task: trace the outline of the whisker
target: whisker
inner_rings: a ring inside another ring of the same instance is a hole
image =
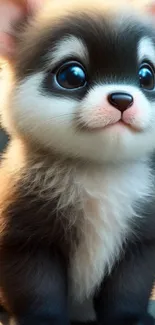
[[[60,119],[60,120],[64,117],[68,118],[66,117],[70,116],[74,116],[72,117],[76,116],[76,113],[65,113],[67,114],[62,114],[51,118],[51,121]],[[65,122],[65,119],[64,120]]]
[[[82,121],[81,120],[80,118],[76,118],[74,122],[75,122],[76,133],[81,130],[82,131],[86,131],[88,128],[88,126],[86,122]]]

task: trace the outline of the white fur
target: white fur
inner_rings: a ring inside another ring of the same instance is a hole
[[[149,59],[154,65],[155,59],[155,48],[153,43],[151,39],[147,37],[143,37],[139,42],[138,47],[138,60],[140,63],[144,60]]]
[[[148,100],[138,88],[131,86],[121,84],[115,85],[116,84],[108,85],[100,85],[96,85],[88,94],[84,99],[81,105],[79,115],[81,120],[89,127],[89,124],[91,127],[100,126],[105,126],[118,121],[121,117],[121,113],[115,108],[110,105],[107,99],[109,94],[117,92],[124,92],[133,96],[134,102],[132,106],[127,110],[123,113],[122,119],[126,121],[126,114],[133,110],[136,111],[131,121],[127,121],[130,125],[144,130],[151,126],[152,118],[155,119],[154,111],[151,106]]]
[[[80,241],[79,247],[72,257],[71,262],[70,276],[71,280],[70,295],[71,317],[75,319],[86,320],[86,318],[93,319],[93,314],[91,302],[91,296],[100,284],[106,272],[110,272],[114,263],[119,257],[122,250],[122,245],[130,236],[134,236],[130,227],[129,221],[136,222],[136,219],[141,217],[135,213],[133,206],[138,199],[144,200],[148,200],[152,190],[152,182],[150,173],[147,162],[130,163],[123,166],[107,166],[103,169],[94,170],[94,171],[88,169],[84,176],[81,172],[79,182],[83,191],[83,196],[85,216],[82,220],[78,220],[79,227]],[[86,307],[86,314],[82,310]],[[91,313],[88,312],[90,307]],[[79,312],[79,317],[77,312]]]
[[[17,131],[26,137],[38,142],[41,145],[51,150],[55,149],[68,155],[76,157],[80,157],[91,160],[96,160],[99,162],[127,159],[137,158],[147,154],[155,148],[155,112],[154,105],[148,101],[141,91],[135,87],[123,85],[97,85],[89,91],[88,95],[80,102],[71,98],[69,99],[60,97],[60,98],[48,94],[44,94],[40,91],[43,80],[46,73],[40,72],[28,78],[18,85],[8,97],[11,104],[4,108],[3,115],[3,124],[12,132]],[[105,104],[108,93],[115,91],[125,91],[134,95],[134,99],[137,103],[140,113],[138,119],[134,122],[142,128],[141,132],[134,132],[128,128],[117,128],[102,130],[95,132],[82,132],[76,129],[75,121],[75,117],[79,117],[84,119],[89,122],[91,114],[97,112],[98,108],[104,108],[103,104]]]
[[[80,59],[86,62],[88,62],[88,58],[89,58],[86,46],[84,44],[81,39],[79,39],[76,37],[72,35],[65,37],[56,43],[54,50],[51,51],[53,52],[48,54],[48,58],[52,64],[53,65],[57,64],[60,61],[67,59],[67,58],[72,56]]]
[[[130,234],[129,223],[128,225],[130,219],[136,217],[133,209],[133,205],[137,199],[145,199],[145,195],[148,198],[150,188],[151,180],[147,164],[139,162],[118,167],[113,166],[105,167],[102,174],[100,170],[92,172],[91,169],[91,175],[82,175],[80,182],[83,186],[85,191],[85,203],[84,207],[85,213],[80,229],[81,233],[81,237],[80,245],[72,261],[72,282],[73,280],[76,295],[83,296],[88,296],[93,290],[95,285],[99,285],[107,266],[107,271],[110,271],[115,260],[119,255],[122,243]]]

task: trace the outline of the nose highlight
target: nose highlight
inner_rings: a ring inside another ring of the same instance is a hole
[[[122,112],[123,112],[133,104],[133,98],[130,94],[126,93],[113,93],[108,96],[108,100],[110,104]]]

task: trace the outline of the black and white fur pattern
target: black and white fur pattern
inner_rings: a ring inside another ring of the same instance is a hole
[[[59,4],[54,1],[38,15],[31,24],[26,25],[19,43],[19,53],[14,71],[4,81],[7,92],[2,113],[3,124],[11,135],[12,139],[1,165],[1,178],[4,184],[0,198],[0,301],[14,319],[15,324],[23,325],[62,324],[67,325],[70,320],[74,322],[85,322],[96,321],[104,325],[132,325],[137,324],[145,325],[154,324],[154,320],[147,314],[148,301],[153,283],[155,270],[155,194],[154,163],[155,139],[155,90],[147,91],[140,88],[138,73],[140,65],[144,60],[155,64],[155,43],[154,32],[147,20],[123,10],[119,4],[117,9],[99,0],[89,4],[74,0]],[[79,61],[85,66],[89,77],[89,83],[86,90],[66,91],[55,84],[53,70],[70,58]],[[128,92],[134,97],[133,112],[127,116],[123,113],[130,127],[115,125],[105,128],[109,123],[119,121],[121,112],[113,109],[106,98],[112,92]]]

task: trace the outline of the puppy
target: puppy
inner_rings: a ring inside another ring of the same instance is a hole
[[[151,325],[155,322],[147,312],[148,302],[154,279],[155,269],[155,181],[154,174],[155,162],[154,158],[155,146],[155,40],[154,27],[150,19],[137,4],[127,4],[121,1],[85,0],[60,1],[54,0],[45,2],[29,0],[30,2],[0,1],[0,36],[1,42],[0,53],[9,63],[5,73],[2,98],[2,123],[12,139],[2,160],[0,172],[1,185],[0,200],[0,303],[8,312],[14,324],[23,325],[67,325],[71,322],[96,322],[102,325]]]

